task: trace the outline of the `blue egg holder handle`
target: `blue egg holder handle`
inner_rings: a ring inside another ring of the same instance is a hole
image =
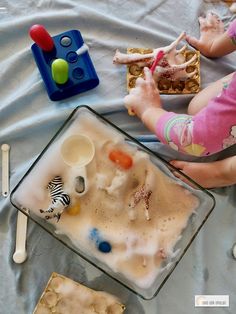
[[[83,54],[77,55],[76,51],[84,44],[81,34],[78,30],[71,30],[52,37],[54,42],[54,49],[49,52],[43,51],[35,42],[31,47],[34,58],[39,70],[46,87],[49,98],[53,101],[58,101],[89,90],[95,87],[99,84],[99,79],[87,50]],[[51,65],[54,60],[59,58],[66,60],[69,65],[69,80],[64,84],[58,84],[53,80],[51,70]],[[65,45],[62,44],[64,39]]]

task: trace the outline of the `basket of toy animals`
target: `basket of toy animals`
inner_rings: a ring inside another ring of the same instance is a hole
[[[182,182],[172,174],[173,167],[154,153],[87,106],[81,106],[74,110],[67,120],[14,189],[11,195],[11,202],[18,209],[23,212],[69,248],[126,287],[146,299],[150,299],[155,296],[178,263],[214,207],[214,199],[209,192],[196,185],[191,180],[191,185]]]

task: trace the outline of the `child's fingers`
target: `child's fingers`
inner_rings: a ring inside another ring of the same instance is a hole
[[[202,17],[200,17],[198,18],[200,26],[200,31],[204,31],[205,30],[209,27],[207,19]]]
[[[139,89],[136,85],[136,87],[130,89],[129,94],[130,95],[135,95],[139,92],[140,88]]]
[[[187,184],[191,186],[196,189],[196,185],[195,185],[189,180],[178,172],[176,171],[174,171],[172,172],[174,176],[182,181]]]
[[[220,17],[216,14],[212,12],[211,11],[210,21],[211,19],[212,23],[216,29],[217,29],[222,32],[224,32],[224,24]]]
[[[174,166],[176,168],[180,170],[182,170],[186,164],[186,162],[177,160],[174,160],[170,161],[170,164]]]
[[[221,18],[215,13],[213,12],[211,12],[207,14],[207,17],[212,21],[219,23],[221,22]]]
[[[199,41],[197,38],[187,35],[186,36],[186,40],[190,45],[198,50],[200,50],[199,47],[200,46]]]
[[[207,21],[207,25],[209,26],[216,27],[219,22],[218,21],[215,15],[212,14],[212,12],[209,12],[206,17]]]
[[[126,95],[124,99],[124,104],[128,111],[129,115],[135,115],[135,110],[133,108],[132,104],[134,104],[135,98],[134,100],[134,96],[130,95]]]
[[[147,67],[145,67],[144,70],[145,80],[148,82],[152,82],[153,81],[153,77],[151,72],[149,68]]]
[[[216,13],[214,12],[210,12],[212,16],[214,16],[217,20],[221,21],[221,20],[220,16]]]
[[[144,81],[145,80],[141,77],[138,77],[136,81],[135,86],[138,87],[142,85],[143,85]]]
[[[199,16],[198,19],[200,25],[203,24],[203,26],[205,22],[206,24],[206,17]]]
[[[136,99],[135,96],[128,94],[130,95],[126,95],[124,98],[124,104],[127,109],[131,108],[133,104],[135,104]]]

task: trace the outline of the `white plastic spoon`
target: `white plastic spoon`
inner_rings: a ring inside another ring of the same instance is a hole
[[[26,260],[27,256],[26,249],[26,245],[27,225],[27,221],[28,219],[26,215],[19,211],[18,212],[17,222],[16,233],[16,242],[15,251],[13,255],[13,259],[15,263],[22,263]]]
[[[7,197],[9,193],[9,157],[10,145],[6,144],[2,144],[1,146],[2,156],[2,195],[5,197]]]

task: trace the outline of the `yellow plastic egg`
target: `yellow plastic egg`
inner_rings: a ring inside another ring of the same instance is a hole
[[[54,81],[58,84],[64,84],[68,81],[69,77],[69,65],[67,61],[63,59],[57,59],[53,61],[51,67],[52,77]]]

